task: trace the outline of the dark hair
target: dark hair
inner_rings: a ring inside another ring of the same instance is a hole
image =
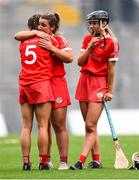
[[[27,24],[29,29],[32,30],[38,30],[39,22],[39,20],[41,16],[40,14],[36,14],[32,15],[28,20],[28,23]]]
[[[56,34],[56,33],[59,29],[60,25],[60,17],[58,13],[54,13],[52,14],[45,14],[41,16],[41,19],[45,19],[48,20],[50,27],[55,27],[55,30],[54,28],[53,33]]]

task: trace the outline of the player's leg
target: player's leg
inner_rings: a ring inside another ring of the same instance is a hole
[[[96,140],[97,132],[97,126],[98,120],[101,114],[103,108],[103,104],[101,103],[88,103],[88,107],[85,123],[85,136],[82,152],[80,156],[79,161],[73,165],[72,164],[71,169],[75,170],[76,169],[81,169],[83,168],[83,164],[84,164],[88,155],[88,154],[94,145]],[[80,102],[81,104],[83,103],[81,102]]]
[[[30,170],[31,165],[30,161],[30,157],[31,141],[31,135],[33,120],[34,109],[34,105],[31,105],[27,103],[23,103],[22,105],[21,103],[21,110],[23,122],[21,133],[21,146],[23,157],[23,170]]]
[[[47,157],[47,162],[50,168],[53,168],[53,165],[51,159],[51,153],[52,139],[52,129],[51,124],[51,120],[50,118],[48,125],[48,144]]]
[[[54,130],[56,135],[56,139],[59,152],[60,158],[60,165],[59,169],[61,170],[68,169],[67,160],[68,162],[68,152],[69,138],[67,129],[66,125],[66,121],[67,107],[60,107],[62,108],[57,108],[52,110],[51,119]]]
[[[98,168],[102,167],[101,163],[100,162],[100,155],[99,148],[100,150],[99,145],[99,137],[97,133],[96,138],[96,140],[94,145],[92,149],[91,149],[92,163],[91,161],[88,165],[89,168]],[[80,103],[80,108],[84,121],[85,121],[87,113],[88,105],[89,104],[85,102],[81,102],[83,103]]]
[[[46,154],[48,151],[48,123],[50,118],[51,110],[51,103],[49,102],[44,102],[46,103],[41,103],[36,105],[35,111],[38,127],[38,147],[39,151],[40,161],[39,169],[42,170],[44,169],[47,170],[49,169],[49,167],[47,163],[47,154]]]
[[[98,168],[102,168],[102,166],[100,158],[100,150],[99,137],[97,132],[96,139],[95,143],[91,151],[92,160],[90,163],[89,161],[88,168],[93,168],[94,169]]]

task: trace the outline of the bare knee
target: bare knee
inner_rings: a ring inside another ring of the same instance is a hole
[[[41,122],[39,122],[38,125],[38,129],[43,129],[44,128],[48,129],[47,123]]]
[[[96,131],[96,125],[95,124],[87,123],[86,122],[85,127],[86,132],[91,133],[95,133]]]
[[[59,122],[55,122],[54,124],[53,122],[53,127],[55,131],[55,132],[60,133],[58,132],[66,131],[66,126],[64,122],[64,124]]]
[[[32,124],[26,125],[25,123],[23,126],[23,130],[26,131],[31,132],[32,130]]]

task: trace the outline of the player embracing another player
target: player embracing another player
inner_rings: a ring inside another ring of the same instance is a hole
[[[24,57],[21,56],[21,60],[23,63],[27,62],[25,74],[26,72],[33,72],[26,75],[29,83],[33,78],[35,72],[39,70],[38,76],[37,80],[41,82],[40,77],[48,78],[44,74],[43,70],[48,71],[50,75],[50,80],[51,88],[47,93],[47,89],[42,85],[44,97],[48,92],[52,91],[52,99],[50,104],[50,108],[43,108],[42,111],[37,111],[37,106],[41,106],[42,102],[40,94],[37,94],[36,97],[40,98],[41,101],[37,102],[29,102],[25,98],[25,102],[21,102],[21,108],[26,102],[29,107],[27,107],[26,111],[22,111],[23,119],[23,126],[21,134],[21,143],[23,158],[23,170],[30,170],[31,165],[29,156],[30,158],[31,137],[30,137],[32,126],[34,112],[36,115],[37,121],[39,124],[39,118],[41,118],[44,122],[45,129],[40,128],[39,135],[42,135],[38,139],[38,143],[40,159],[39,170],[48,170],[52,167],[52,163],[50,161],[50,149],[51,141],[50,122],[48,126],[48,118],[52,122],[56,135],[57,141],[60,157],[60,163],[59,170],[63,170],[68,169],[68,145],[69,141],[68,138],[68,134],[66,126],[66,120],[67,106],[70,105],[70,99],[66,80],[64,76],[66,74],[63,63],[71,63],[73,59],[72,50],[68,45],[64,37],[60,35],[56,34],[59,27],[60,21],[60,16],[56,13],[49,14],[39,15],[39,19],[35,19],[36,15],[32,16],[31,19],[32,25],[28,24],[30,31],[23,31],[15,34],[15,38],[21,41],[21,45],[29,42],[36,43],[35,46],[32,44],[23,48],[20,48],[20,52],[23,51]],[[30,112],[30,116],[25,120],[28,111]],[[43,54],[47,54],[46,59],[42,58]],[[42,148],[39,146],[43,144],[44,149],[41,153]],[[40,68],[38,65],[38,61],[40,57]],[[25,134],[25,129],[28,129],[28,134]],[[40,48],[42,52],[36,54]],[[38,85],[36,89],[40,90]],[[49,63],[47,63],[47,59],[49,59]],[[53,110],[51,111],[51,105]],[[45,141],[42,141],[44,137]],[[29,70],[33,68],[32,71]],[[31,93],[30,97],[33,95]],[[51,117],[49,116],[51,112]],[[44,117],[47,116],[47,119]],[[51,64],[51,66],[47,65]],[[34,90],[32,86],[33,92]],[[42,140],[40,144],[40,140]]]

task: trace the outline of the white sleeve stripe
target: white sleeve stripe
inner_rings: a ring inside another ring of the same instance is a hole
[[[64,45],[67,47],[68,47],[68,46],[67,42],[63,36],[60,36],[62,40]]]
[[[72,48],[66,47],[67,48],[63,48],[62,51],[71,50],[72,50]]]
[[[82,52],[83,52],[86,50],[84,49],[79,50]]]
[[[116,58],[109,58],[108,61],[118,61],[120,59]]]
[[[114,44],[114,53],[118,52],[118,41],[114,40],[111,36],[111,38]]]

